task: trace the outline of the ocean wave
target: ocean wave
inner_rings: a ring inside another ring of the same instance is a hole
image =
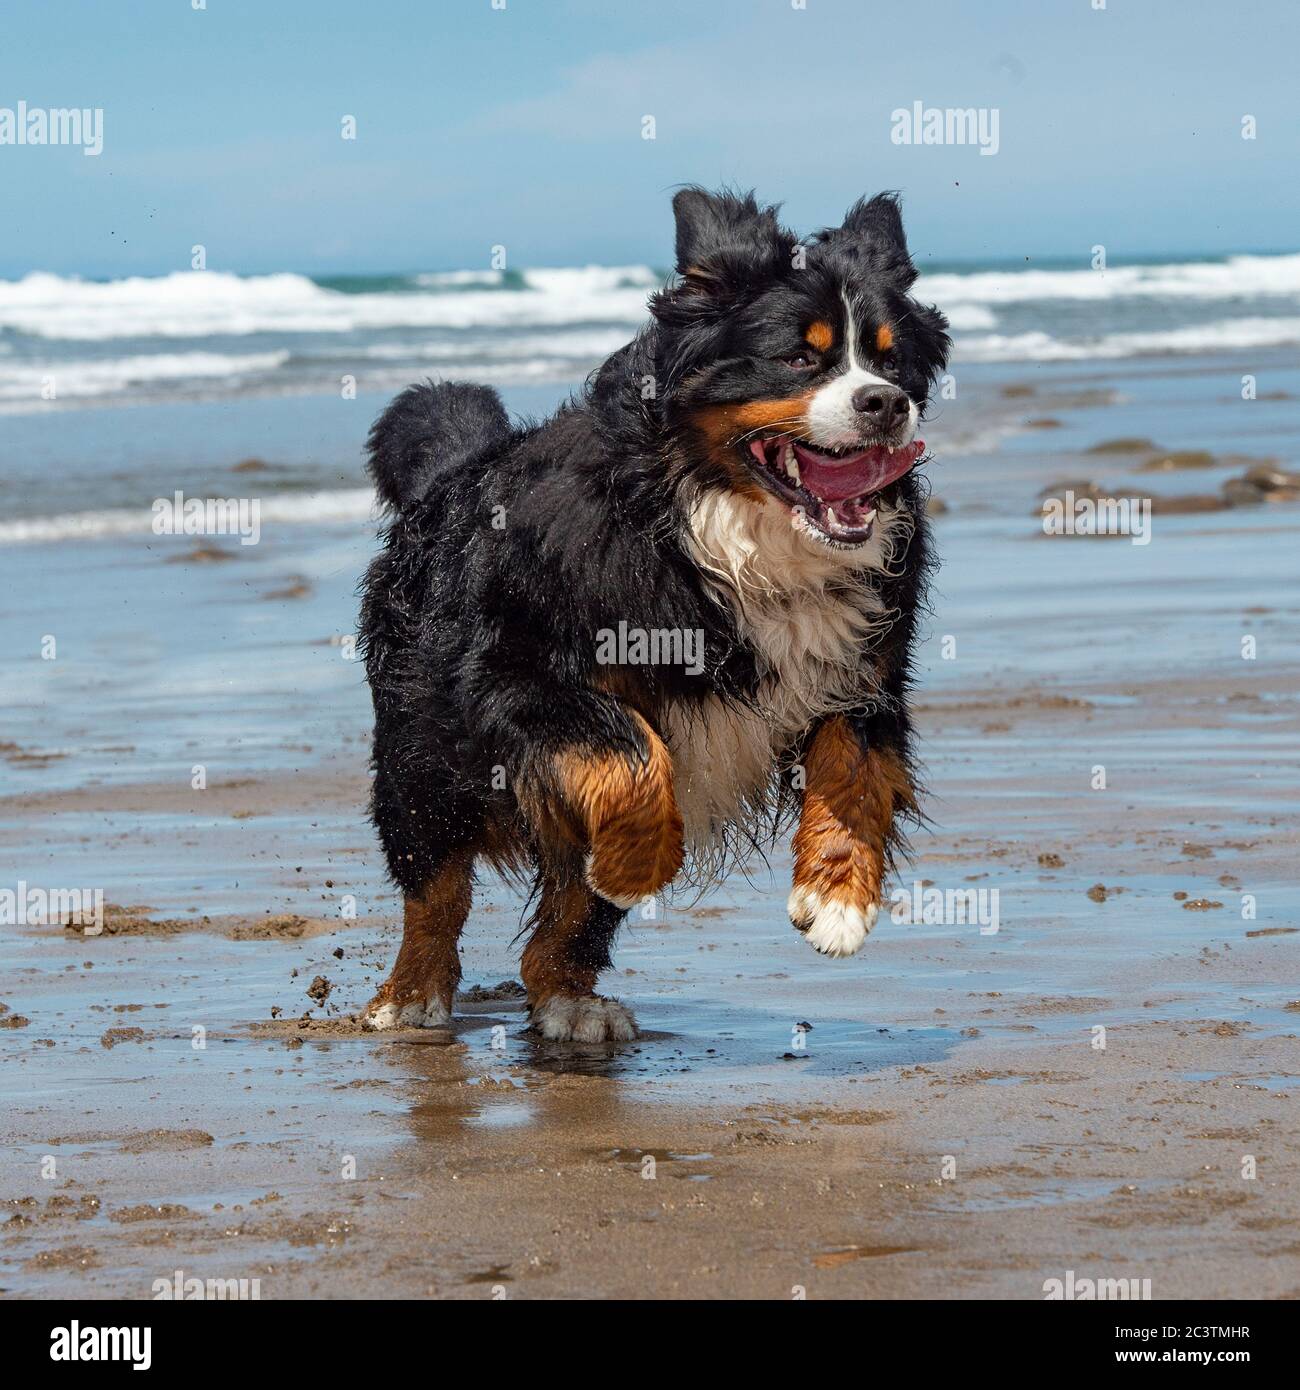
[[[993,328],[997,322],[997,315],[985,306],[969,303],[956,303],[941,306],[952,330],[958,332],[981,330]]]
[[[514,292],[478,287],[453,294],[361,291],[350,293],[320,286],[306,276],[290,273],[244,277],[221,271],[177,272],[161,277],[134,277],[106,282],[83,281],[35,271],[18,281],[0,281],[0,327],[43,339],[94,341],[143,337],[192,338],[270,333],[340,333],[397,328],[478,328],[543,327],[583,323],[638,323],[645,318],[648,291],[657,281],[649,267],[593,267],[527,270],[523,289]]]
[[[111,359],[7,362],[0,366],[0,402],[40,401],[45,383],[53,381],[57,399],[95,397],[114,394],[137,386],[218,380],[234,384],[249,376],[273,371],[291,358],[287,349],[274,352],[232,355],[202,352],[142,355]]]
[[[512,289],[574,292],[599,292],[624,288],[655,290],[663,281],[663,275],[649,266],[637,265],[607,267],[594,265],[577,268],[536,268],[519,272],[496,270],[463,270],[423,273],[410,277],[410,283],[424,289],[457,292],[472,288]]]
[[[337,389],[339,372],[356,374],[363,390],[388,390],[426,373],[500,384],[573,383],[626,343],[647,319],[647,299],[662,275],[646,264],[355,276],[318,281],[294,273],[248,276],[210,270],[95,282],[38,272],[0,284],[0,415],[46,410],[42,389],[54,377],[58,407],[246,394],[307,393]],[[1290,346],[1300,341],[1300,253],[1090,270],[944,270],[921,277],[916,293],[942,306],[954,331],[959,361],[1074,361]]]
[[[1080,339],[1059,339],[1039,330],[1010,335],[991,334],[960,339],[957,346],[957,357],[973,362],[1102,360],[1143,356],[1181,355],[1249,349],[1300,345],[1300,318],[1251,318],[1247,317],[1159,331],[1115,333]]]
[[[492,288],[497,289],[504,288],[507,283],[506,273],[500,270],[459,270],[444,272],[423,273],[410,277],[412,284],[421,288],[434,289],[459,290],[471,287]]]
[[[539,359],[604,359],[629,342],[629,333],[622,329],[557,331],[546,335],[518,334],[474,341],[406,342],[371,344],[356,348],[342,346],[325,348],[310,354],[323,359],[345,361],[360,358],[378,361],[475,361],[535,357]]]
[[[0,545],[128,536],[152,536],[153,512],[146,508],[116,508],[0,521]],[[313,524],[369,522],[377,517],[375,494],[369,489],[338,489],[309,493],[275,495],[258,499],[261,524]],[[174,537],[178,544],[184,549],[185,537]]]
[[[401,277],[355,277],[324,284],[291,272],[246,277],[218,270],[94,282],[36,271],[17,281],[0,281],[0,328],[39,339],[94,342],[130,338],[190,339],[258,334],[346,334],[400,329],[451,330],[559,329],[567,326],[617,324],[629,331],[645,321],[647,296],[661,281],[660,273],[645,265],[533,268],[522,271],[456,270]],[[1116,267],[1111,269],[946,271],[923,275],[916,288],[921,298],[941,305],[959,333],[996,328],[998,306],[1149,298],[1175,302],[1300,298],[1300,254],[1233,256],[1226,260]]]
[[[1021,270],[935,273],[921,276],[914,292],[925,301],[937,303],[946,310],[964,304],[989,306],[1036,301],[1102,301],[1135,297],[1213,300],[1300,296],[1300,254],[1270,255],[1237,255],[1224,260],[1115,267],[1107,270]]]

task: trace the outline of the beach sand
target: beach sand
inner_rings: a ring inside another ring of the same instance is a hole
[[[1149,1278],[1154,1298],[1300,1296],[1300,941],[1298,744],[1300,696],[1294,501],[1155,514],[1151,541],[1042,535],[1038,496],[1049,484],[1097,482],[1100,491],[1208,497],[1263,459],[1296,459],[1295,381],[1248,420],[1229,419],[1232,365],[1209,361],[1001,377],[931,427],[939,570],[917,698],[930,819],[897,883],[902,893],[996,891],[996,932],[975,922],[885,920],[853,961],[817,958],[784,920],[789,861],[784,847],[703,901],[671,904],[625,931],[603,988],[634,1006],[645,1036],[619,1048],[545,1045],[530,1038],[515,991],[519,897],[485,881],[465,936],[466,988],[454,1032],[361,1035],[354,1020],[396,952],[396,905],[365,817],[367,712],[360,669],[341,655],[369,538],[335,530],[269,534],[255,554],[204,565],[114,539],[48,552],[43,570],[6,565],[5,650],[29,636],[41,586],[103,598],[59,627],[63,665],[6,738],[0,850],[28,884],[102,886],[113,910],[101,935],[48,924],[1,925],[0,1291],[10,1296],[152,1297],[157,1279],[258,1279],[260,1297],[1043,1298],[1047,1279]],[[944,429],[981,408],[1017,426],[993,451],[944,455]],[[149,592],[148,611],[115,616],[114,598]],[[1195,446],[1209,463],[1161,462]]]

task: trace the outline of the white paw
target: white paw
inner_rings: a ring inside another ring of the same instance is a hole
[[[589,888],[599,896],[623,910],[630,910],[643,901],[643,896],[621,897],[615,896],[606,892],[598,885],[593,877],[592,870],[594,855],[589,852],[586,857],[584,875],[585,880]]]
[[[848,957],[860,950],[877,918],[878,904],[870,904],[865,909],[833,899],[825,899],[814,889],[795,886],[788,899],[788,910],[792,923],[818,952],[833,957]]]
[[[577,997],[555,995],[533,1008],[531,1018],[532,1026],[546,1039],[556,1041],[595,1042],[632,1040],[638,1036],[634,1017],[630,1010],[617,1001],[595,996]]]
[[[363,1018],[364,1026],[377,1032],[406,1027],[427,1028],[449,1027],[451,1023],[451,1010],[436,996],[425,1004],[416,1001],[400,1006],[394,1003],[385,1003],[367,1013]]]

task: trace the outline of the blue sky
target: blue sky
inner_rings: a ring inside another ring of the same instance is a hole
[[[186,0],[6,0],[0,68],[0,105],[103,107],[105,151],[0,146],[0,276],[38,269],[105,276],[189,269],[191,245],[204,244],[210,269],[357,272],[484,266],[494,244],[505,245],[512,265],[669,262],[671,190],[683,182],[754,186],[801,231],[836,219],[859,193],[901,188],[918,259],[1080,258],[1102,242],[1112,262],[1151,254],[1296,249],[1300,126],[1294,66],[1300,47],[1300,7],[1291,0],[1105,0],[913,0],[620,0],[410,0],[211,0],[198,12]],[[890,112],[913,104],[998,109],[1000,149],[992,158],[971,147],[892,144]],[[357,118],[357,140],[339,138],[344,115]],[[1240,138],[1245,114],[1257,119],[1258,139]],[[642,139],[643,116],[655,116],[656,139]]]

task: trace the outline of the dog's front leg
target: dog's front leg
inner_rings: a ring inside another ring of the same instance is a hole
[[[896,813],[915,810],[915,797],[903,757],[892,743],[872,744],[862,739],[844,716],[835,716],[820,724],[808,744],[804,763],[805,781],[800,822],[793,840],[793,887],[787,906],[793,924],[820,953],[840,958],[859,951],[878,916],[887,858]]]

